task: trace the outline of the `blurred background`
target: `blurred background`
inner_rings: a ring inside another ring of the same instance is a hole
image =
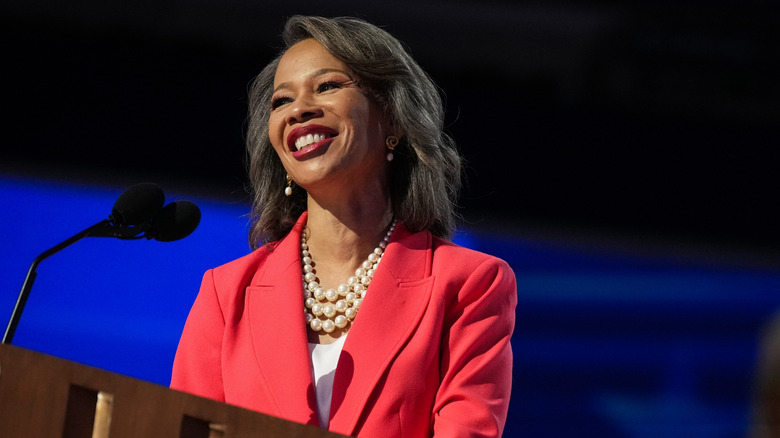
[[[248,209],[243,145],[248,83],[277,52],[284,19],[292,14],[353,15],[380,25],[399,38],[442,89],[448,112],[448,129],[468,161],[458,243],[502,257],[512,265],[519,281],[513,395],[505,436],[552,437],[742,437],[751,425],[751,395],[762,330],[780,308],[780,264],[777,195],[780,160],[779,4],[760,1],[557,2],[483,1],[288,2],[236,0],[74,1],[35,0],[0,4],[0,38],[3,140],[0,144],[0,226],[5,231],[0,254],[0,314],[10,314],[30,262],[40,252],[106,217],[118,195],[130,184],[150,180],[163,186],[170,200],[194,200],[204,213],[201,226],[189,238],[171,243],[86,239],[43,263],[14,344],[167,385],[176,342],[204,270],[245,254]]]

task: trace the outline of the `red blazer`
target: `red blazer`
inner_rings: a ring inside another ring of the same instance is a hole
[[[513,271],[501,260],[434,237],[427,231],[412,234],[399,223],[393,235],[343,347],[334,379],[329,429],[342,434],[372,437],[452,437],[501,436],[506,419],[512,381],[512,355],[510,341],[515,321],[516,285]],[[207,272],[186,323],[174,361],[171,387],[297,422],[317,425],[316,404],[305,323],[299,247],[301,230],[306,220],[305,213],[286,238],[261,248],[244,257]]]

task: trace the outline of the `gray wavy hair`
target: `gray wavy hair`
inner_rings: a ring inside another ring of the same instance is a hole
[[[296,185],[291,196],[284,196],[283,189],[286,178],[286,172],[269,139],[268,125],[275,73],[280,59],[286,50],[302,40],[313,38],[353,71],[363,92],[378,105],[403,134],[389,172],[392,213],[412,232],[427,230],[438,237],[449,238],[455,226],[455,205],[461,184],[461,158],[452,139],[444,131],[444,111],[441,97],[434,83],[405,50],[399,41],[387,32],[362,20],[348,17],[332,18],[293,16],[287,21],[282,35],[285,46],[278,56],[262,70],[252,83],[249,92],[249,119],[247,142],[250,181],[253,192],[249,241],[254,250],[263,244],[281,239],[287,234],[306,207],[306,191]]]

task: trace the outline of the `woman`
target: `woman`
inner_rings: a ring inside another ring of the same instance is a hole
[[[500,436],[505,422],[511,388],[511,340],[517,291],[513,272],[502,260],[454,245],[446,240],[452,230],[454,202],[460,184],[460,159],[451,140],[443,133],[442,103],[433,83],[390,34],[358,19],[299,17],[290,18],[283,32],[287,49],[260,73],[250,91],[249,157],[254,196],[250,255],[207,272],[183,331],[173,368],[171,387],[298,422],[315,425],[345,434],[373,437],[428,436]]]

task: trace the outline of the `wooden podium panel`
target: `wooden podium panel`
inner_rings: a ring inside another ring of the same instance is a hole
[[[299,437],[310,438],[343,436],[311,426],[296,423],[177,391],[158,385],[10,345],[0,344],[0,436],[26,438],[144,438],[148,437],[199,438]]]

